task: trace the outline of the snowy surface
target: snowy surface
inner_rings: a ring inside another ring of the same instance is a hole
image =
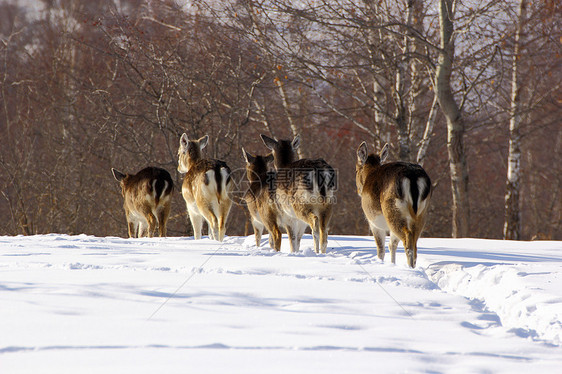
[[[519,242],[467,239],[420,239],[417,269],[407,268],[402,246],[395,265],[377,260],[371,237],[331,236],[327,255],[314,255],[310,236],[305,236],[300,254],[290,255],[285,237],[281,254],[269,250],[264,237],[261,249],[255,249],[253,237],[227,237],[224,243],[188,238],[129,239],[55,235],[0,238],[0,373],[366,373],[411,372],[452,373],[498,372],[505,373],[562,373],[562,242]]]

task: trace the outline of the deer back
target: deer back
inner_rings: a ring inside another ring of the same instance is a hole
[[[269,154],[265,156],[257,155],[252,155],[243,149],[244,157],[246,161],[246,172],[249,183],[249,187],[244,197],[246,203],[251,216],[255,219],[262,222],[269,220],[270,222],[265,222],[268,227],[272,224],[277,221],[278,209],[275,199],[275,189],[276,173],[269,169],[268,165],[273,161],[273,155]]]
[[[197,204],[206,204],[209,199],[216,199],[221,202],[227,199],[232,185],[231,180],[231,170],[224,161],[212,159],[203,159],[196,161],[185,175],[182,187],[182,193],[186,196],[191,196],[193,200],[201,200]]]
[[[298,195],[309,195],[319,197],[319,199],[332,197],[337,187],[337,178],[335,170],[323,159],[302,159],[291,163],[285,168],[278,170],[277,181],[277,188],[293,196]]]
[[[185,173],[182,189],[182,194],[188,203],[196,203],[201,206],[209,204],[209,200],[216,200],[220,203],[230,198],[229,193],[232,188],[231,174],[231,170],[225,162],[220,160],[203,158],[202,153],[202,149],[208,144],[208,135],[196,140],[190,140],[184,132],[180,140],[180,146],[178,150],[178,171]]]
[[[332,196],[337,187],[337,176],[335,171],[324,159],[303,159],[297,160],[297,154],[296,150],[300,145],[300,136],[298,135],[292,140],[275,140],[264,135],[261,135],[263,142],[272,152],[277,173],[276,187],[280,194],[290,196],[294,201],[295,197],[303,202],[319,202],[327,197]]]
[[[356,166],[356,178],[357,192],[361,197],[363,208],[368,219],[372,219],[376,216],[382,214],[385,205],[389,208],[384,211],[387,222],[398,221],[410,221],[422,218],[426,210],[431,192],[431,180],[423,168],[416,164],[405,162],[395,162],[383,163],[388,155],[388,144],[383,149],[380,155],[372,154],[367,155],[366,146],[363,141],[358,151],[358,158]]]
[[[337,186],[337,175],[334,169],[323,159],[297,159],[297,149],[300,145],[300,138],[298,134],[292,141],[286,140],[274,140],[262,134],[262,140],[267,147],[272,150],[277,173],[275,183],[275,198],[281,212],[281,221],[285,223],[288,234],[291,238],[291,252],[298,251],[301,238],[307,224],[312,229],[315,251],[325,253],[327,248],[329,225],[332,217],[335,200],[333,196]]]
[[[259,155],[253,155],[242,149],[246,164],[246,173],[249,184],[249,188],[245,195],[245,199],[248,204],[255,200],[261,198],[261,195],[265,195],[265,198],[269,197],[269,192],[273,191],[274,182],[276,178],[276,173],[270,170],[268,166],[273,160],[273,155],[269,154],[265,156]]]
[[[141,212],[145,211],[148,207],[151,212],[162,205],[170,202],[173,189],[173,181],[170,175],[166,170],[155,167],[148,167],[135,174],[128,174],[122,173],[115,169],[111,169],[116,180],[120,182],[122,193],[124,200],[125,209],[130,211]]]

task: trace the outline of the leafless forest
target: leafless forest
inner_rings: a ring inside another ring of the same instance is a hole
[[[245,167],[241,149],[262,155],[267,152],[258,134],[287,138],[302,134],[302,157],[323,158],[339,171],[337,205],[330,233],[365,235],[369,233],[355,188],[356,149],[364,139],[372,152],[390,142],[392,158],[422,163],[432,180],[435,190],[424,236],[562,240],[562,3],[556,0],[438,0],[389,0],[373,1],[313,0],[163,1],[141,0],[0,0],[0,234],[83,233],[104,236],[126,236],[127,231],[120,190],[109,169],[135,172],[150,164],[167,169],[177,183],[167,235],[192,235],[180,189],[182,176],[176,171],[178,142],[183,131],[194,137],[210,135],[207,156],[225,160],[233,170]],[[234,206],[227,229],[228,235],[244,235],[249,228],[244,207]]]

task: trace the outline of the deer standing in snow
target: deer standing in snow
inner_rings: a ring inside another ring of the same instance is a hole
[[[290,241],[291,252],[299,251],[300,241],[307,225],[311,227],[316,253],[326,253],[329,227],[332,215],[335,199],[334,194],[337,187],[337,176],[335,171],[324,159],[305,159],[297,160],[296,150],[300,145],[300,136],[298,135],[292,140],[276,140],[262,134],[261,138],[264,143],[273,153],[277,177],[274,184],[276,201],[280,208],[280,222],[286,228]]]
[[[173,181],[169,173],[164,169],[153,167],[148,167],[133,175],[123,173],[113,168],[112,169],[113,176],[121,185],[128,228],[129,237],[133,238],[146,236],[152,237],[157,224],[159,231],[159,237],[166,237],[166,226],[171,206],[171,202],[173,187]]]
[[[209,230],[209,235],[213,240],[223,241],[225,234],[227,220],[232,204],[230,194],[234,187],[230,174],[230,169],[225,162],[220,160],[203,158],[202,149],[207,145],[209,137],[206,135],[196,140],[191,141],[185,133],[181,135],[178,153],[178,171],[185,174],[182,186],[182,194],[186,202],[188,212],[193,229],[195,239],[200,239],[204,219],[208,222]]]
[[[399,240],[403,242],[408,264],[412,268],[416,267],[417,251],[417,241],[424,227],[431,194],[431,182],[429,177],[422,167],[416,164],[404,162],[394,162],[384,163],[390,151],[386,143],[379,155],[373,154],[368,154],[366,142],[362,142],[357,151],[356,174],[356,181],[357,191],[361,199],[362,207],[374,236],[377,247],[378,257],[384,261],[385,249],[385,238],[387,230],[390,231],[390,244],[391,262],[395,263],[396,250]]]
[[[268,164],[273,161],[273,155],[269,154],[266,156],[256,155],[254,156],[242,149],[244,157],[246,161],[246,173],[250,186],[244,197],[247,207],[251,217],[251,221],[255,236],[256,246],[259,247],[264,228],[268,231],[270,247],[277,251],[280,251],[282,234],[279,228],[280,224],[279,215],[279,208],[275,200],[275,190],[269,187],[273,185],[275,178],[275,174],[268,169]]]

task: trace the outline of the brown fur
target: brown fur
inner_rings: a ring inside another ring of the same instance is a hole
[[[269,246],[279,252],[281,248],[281,240],[282,234],[279,228],[279,208],[275,201],[275,190],[269,188],[274,183],[275,173],[268,170],[268,163],[273,162],[273,155],[262,156],[258,155],[254,156],[242,149],[246,163],[246,167],[247,177],[250,184],[249,188],[245,195],[245,199],[246,205],[251,216],[251,222],[255,233],[256,246],[260,247],[261,237],[264,228],[269,232]]]
[[[165,237],[167,232],[166,226],[171,207],[171,197],[173,190],[173,181],[169,173],[164,169],[153,167],[148,167],[133,175],[122,173],[115,169],[111,169],[115,179],[120,182],[124,199],[124,207],[128,224],[128,233],[131,238],[147,236],[152,237],[157,225],[160,237]]]
[[[293,140],[275,140],[264,135],[261,135],[263,142],[273,153],[275,166],[277,170],[277,178],[275,183],[276,191],[275,196],[280,209],[281,220],[285,226],[290,239],[292,252],[298,251],[303,233],[307,225],[311,227],[314,241],[314,251],[326,253],[329,227],[333,212],[333,206],[335,202],[334,193],[337,186],[336,181],[337,176],[333,168],[322,159],[307,159],[297,160],[296,150],[300,145],[300,137],[296,136]],[[319,183],[320,181],[333,182],[333,184]]]
[[[182,194],[186,202],[187,208],[192,225],[195,239],[201,239],[203,219],[209,224],[209,236],[215,240],[222,241],[225,235],[226,225],[232,202],[230,195],[234,185],[230,177],[230,169],[224,161],[202,158],[202,149],[207,145],[208,135],[196,140],[189,140],[186,134],[183,134],[180,140],[180,146],[178,152],[178,171],[185,173],[182,188]]]
[[[431,182],[429,177],[422,167],[413,163],[399,162],[383,163],[388,155],[388,145],[384,146],[380,155],[372,154],[368,155],[366,145],[364,141],[357,150],[356,179],[357,192],[361,198],[362,207],[376,241],[379,259],[384,260],[384,238],[388,229],[391,234],[390,244],[391,260],[395,264],[395,254],[398,240],[401,240],[404,244],[409,266],[415,268],[417,256],[417,241],[424,227],[431,194]]]

